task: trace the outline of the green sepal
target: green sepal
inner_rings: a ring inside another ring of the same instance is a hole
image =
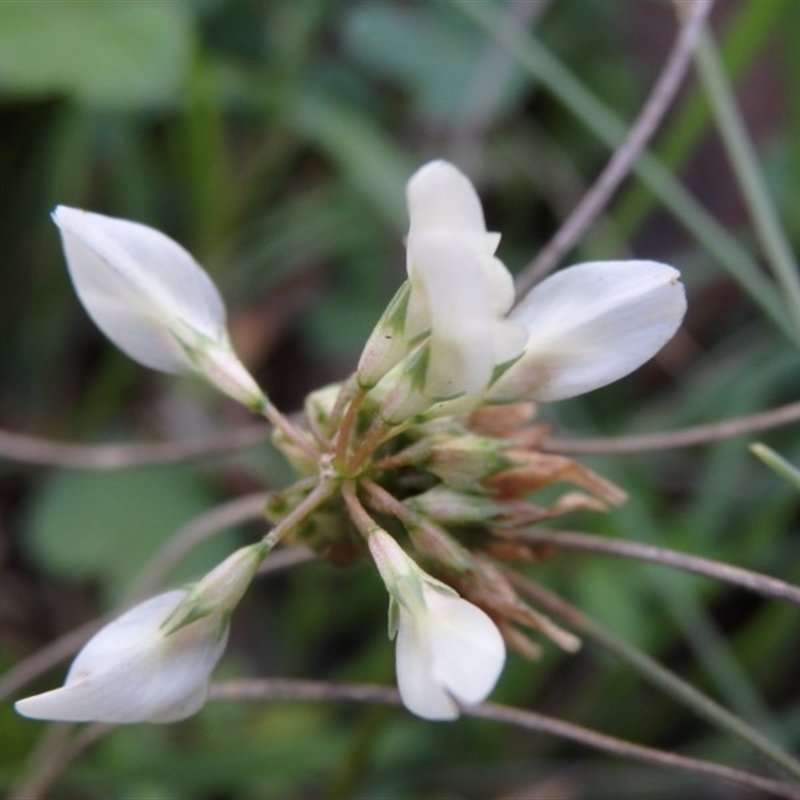
[[[161,630],[165,636],[169,636],[200,619],[208,616],[214,611],[210,607],[199,605],[194,597],[191,591],[178,605],[163,622],[160,627]]]
[[[494,369],[487,388],[492,386],[496,381],[524,355],[525,349],[521,353],[515,357],[499,364],[495,365]]]
[[[388,614],[388,637],[391,641],[395,639],[399,626],[399,609],[398,604],[394,597],[390,595]]]
[[[360,388],[367,390],[373,388],[403,357],[410,347],[405,338],[406,319],[411,292],[409,281],[405,281],[394,295],[369,337],[362,353],[356,375]]]

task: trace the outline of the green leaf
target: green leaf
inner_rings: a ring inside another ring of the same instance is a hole
[[[44,487],[24,529],[25,543],[30,554],[47,570],[61,577],[78,580],[100,578],[116,597],[131,581],[142,567],[176,530],[209,507],[209,499],[197,477],[189,471],[148,468],[112,473],[65,472],[56,473]],[[208,548],[182,564],[179,571],[181,579],[194,578],[229,553],[230,545],[215,537],[211,554]]]
[[[187,6],[180,3],[148,2],[130,3],[71,0],[67,2],[0,2],[0,91],[27,96],[69,94],[89,105],[105,108],[132,109],[178,102],[192,47],[192,20]]]
[[[384,3],[361,3],[354,5],[344,24],[345,43],[354,55],[380,74],[399,82],[409,89],[418,117],[436,124],[449,124],[454,122],[487,123],[508,110],[526,86],[522,70],[502,53],[488,50],[481,36],[447,6],[416,4],[401,6]]]

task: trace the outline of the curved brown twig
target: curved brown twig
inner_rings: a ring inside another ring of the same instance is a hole
[[[577,550],[639,560],[683,570],[742,587],[767,597],[784,600],[800,607],[800,588],[776,578],[725,563],[673,550],[632,541],[570,531],[544,531],[538,530],[515,532],[514,537],[525,542],[563,549]]]
[[[575,209],[549,242],[518,276],[516,282],[518,294],[522,295],[552,270],[563,256],[579,241],[605,207],[630,171],[658,127],[675,96],[689,68],[696,42],[714,0],[695,0],[692,4],[659,77],[641,111],[623,143],[617,148],[606,167]]]
[[[800,421],[800,402],[794,402],[783,406],[744,417],[669,431],[648,434],[613,437],[601,437],[584,439],[549,437],[542,444],[543,448],[556,452],[574,454],[628,454],[681,448],[700,445],[751,434],[767,430]]]
[[[208,438],[187,441],[138,444],[111,444],[85,445],[59,442],[0,429],[0,458],[31,464],[101,471],[122,469],[144,465],[165,464],[224,455],[234,451],[257,446],[266,442],[271,434],[271,426],[261,423],[246,426]]]

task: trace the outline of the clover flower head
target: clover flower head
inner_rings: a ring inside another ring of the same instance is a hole
[[[559,271],[533,288],[516,306],[513,277],[496,255],[501,236],[488,230],[476,190],[465,175],[446,161],[432,161],[408,180],[407,277],[366,342],[355,374],[343,383],[318,389],[306,399],[304,428],[272,407],[233,352],[226,332],[224,303],[207,275],[185,250],[163,234],[140,224],[61,207],[55,213],[73,283],[89,315],[121,349],[150,368],[198,375],[265,416],[274,425],[273,442],[293,467],[297,482],[269,496],[263,512],[274,527],[261,543],[239,550],[191,588],[163,593],[129,610],[100,631],[77,656],[62,688],[17,702],[20,714],[43,719],[114,722],[172,722],[196,712],[206,700],[210,675],[225,646],[230,616],[268,551],[285,536],[337,563],[349,563],[368,550],[389,593],[389,636],[396,640],[396,678],[404,706],[423,719],[441,720],[458,718],[461,706],[482,702],[493,689],[504,666],[506,645],[533,659],[542,649],[526,633],[541,634],[571,653],[581,642],[523,600],[499,561],[537,561],[542,555],[524,536],[530,525],[576,511],[606,510],[625,501],[625,491],[564,455],[541,451],[547,425],[531,424],[537,402],[569,398],[620,379],[654,355],[675,333],[687,305],[676,269],[646,260],[588,262]],[[432,575],[422,569],[383,527],[385,519],[406,533]],[[535,498],[542,489],[565,483],[571,486],[552,501]]]
[[[59,205],[52,216],[60,231],[67,264],[74,287],[86,311],[108,338],[130,357],[153,369],[174,373],[196,373],[245,406],[258,410],[266,403],[263,393],[233,352],[226,328],[226,312],[222,298],[208,275],[185,249],[163,233],[142,224]]]

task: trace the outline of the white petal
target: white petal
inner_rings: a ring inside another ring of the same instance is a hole
[[[444,233],[430,233],[413,237],[409,242],[409,256],[412,263],[411,278],[412,288],[424,296],[431,320],[430,355],[426,380],[426,394],[433,398],[448,398],[463,392],[473,393],[486,388],[497,364],[519,353],[527,337],[523,327],[512,321],[500,320],[494,310],[492,295],[479,257],[460,237]]]
[[[480,199],[471,181],[453,165],[444,161],[438,160],[426,164],[415,173],[407,184],[407,197],[410,221],[409,244],[417,235],[439,231],[457,235],[478,257],[486,282],[485,289],[491,294],[493,311],[497,315],[503,315],[509,311],[515,299],[513,278],[501,261],[492,257],[500,241],[500,234],[487,232]],[[417,307],[412,303],[409,318],[415,320]]]
[[[478,260],[459,238],[445,234],[426,234],[409,239],[409,254],[412,264],[411,279],[412,289],[424,296],[430,316],[431,346],[426,383],[427,393],[433,397],[447,397],[463,392],[475,392],[486,386],[494,368],[492,333],[493,318]]]
[[[484,217],[480,200],[471,181],[458,169],[447,161],[437,160],[428,163],[415,172],[408,182],[406,190],[409,213],[411,222],[410,235],[434,228],[439,228],[486,233]]]
[[[484,274],[489,284],[494,313],[498,316],[506,315],[513,306],[516,296],[513,277],[500,259],[491,257],[483,260],[483,266]]]
[[[472,704],[480,702],[491,692],[501,673],[505,659],[505,648],[501,634],[492,620],[475,605],[427,581],[423,586],[424,606],[410,612],[401,604],[396,656],[398,686],[404,705],[415,714],[426,719],[455,719],[459,714],[458,702]]]
[[[686,302],[678,271],[657,261],[586,262],[558,272],[535,287],[510,316],[527,327],[529,336],[523,357],[505,373],[488,394],[491,399],[527,399],[550,401],[572,397],[605,385],[627,375],[657,353],[676,331],[685,313]]]
[[[431,643],[433,654],[433,677],[439,684],[463,703],[470,704],[481,702],[491,692],[501,673],[505,660],[505,648],[501,634],[492,620],[482,610],[460,597],[446,595],[430,589],[426,594],[426,601],[432,622]]]
[[[210,674],[226,646],[227,626],[220,632],[221,620],[219,615],[211,615],[185,627],[166,638],[158,628],[186,595],[186,591],[178,590],[159,595],[136,606],[112,622],[95,635],[78,655],[69,671],[64,687],[19,701],[15,705],[18,712],[32,718],[65,721],[96,721],[110,723],[166,722],[184,718],[198,710],[205,700]]]
[[[193,366],[174,337],[184,329],[218,342],[225,339],[225,308],[217,290],[207,275],[187,251],[169,237],[145,225],[70,208],[59,206],[52,216],[59,228],[73,284],[84,306],[97,325],[126,354],[149,367],[170,372],[192,372]]]
[[[425,719],[438,720],[456,719],[459,715],[459,708],[434,675],[430,641],[428,635],[428,631],[405,611],[401,609],[396,648],[396,667],[398,687],[404,705],[414,714]]]

